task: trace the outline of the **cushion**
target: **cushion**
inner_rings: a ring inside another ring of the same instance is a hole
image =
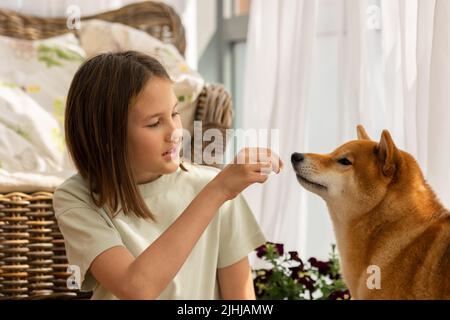
[[[77,39],[73,34],[65,34],[60,36],[41,40],[24,40],[0,36],[0,55],[2,59],[0,66],[0,184],[4,193],[9,186],[14,187],[11,191],[29,191],[34,185],[34,190],[45,189],[50,189],[62,182],[62,179],[75,170],[68,158],[64,142],[63,118],[68,90],[74,74],[84,60],[86,56]],[[21,188],[21,183],[26,181],[26,189]]]
[[[0,55],[2,59],[0,66],[0,84],[21,88],[25,92],[34,100],[57,119],[60,123],[62,128],[65,100],[73,76],[85,58],[85,54],[83,50],[79,45],[78,39],[72,34],[68,33],[60,36],[41,40],[24,40],[0,36]]]
[[[62,133],[56,118],[43,108],[19,88],[11,88],[0,86],[0,168],[12,171],[20,171],[39,172],[63,170],[64,159]]]

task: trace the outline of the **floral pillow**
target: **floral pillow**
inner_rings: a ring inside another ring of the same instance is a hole
[[[80,38],[81,45],[89,57],[104,52],[113,52],[127,50],[134,50],[146,53],[158,59],[165,67],[174,82],[174,89],[180,103],[179,108],[184,128],[192,131],[195,109],[192,103],[195,101],[202,90],[204,85],[204,80],[197,72],[189,68],[182,56],[174,46],[170,44],[165,44],[143,31],[118,23],[114,23],[98,20],[92,20],[81,23]]]
[[[41,40],[24,40],[0,36],[0,54],[2,61],[0,69],[0,152],[2,159],[2,169],[12,172],[16,171],[29,172],[55,172],[70,169],[70,162],[66,161],[63,127],[65,102],[70,84],[75,73],[85,58],[85,54],[79,43],[78,39],[72,34],[65,34],[60,36]]]
[[[49,112],[60,122],[62,128],[64,106],[68,90],[73,76],[85,58],[85,54],[80,46],[77,38],[72,34],[65,34],[61,36],[40,40],[24,40],[0,36],[0,55],[2,59],[0,66],[0,77],[4,80],[0,81],[0,86],[14,87],[22,89],[25,92],[42,107]]]
[[[64,170],[63,166],[64,162],[64,150],[61,139],[62,134],[59,125],[58,120],[54,117],[31,98],[21,88],[0,86],[0,168],[9,172],[52,172]]]

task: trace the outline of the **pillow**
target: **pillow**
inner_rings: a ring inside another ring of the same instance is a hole
[[[21,88],[0,86],[0,168],[9,172],[52,172],[64,170],[65,159],[63,135],[57,119],[28,96]]]
[[[7,86],[13,88],[19,88],[28,93],[31,98],[58,120],[61,130],[63,125],[63,119],[66,96],[73,76],[85,58],[85,54],[79,43],[78,39],[72,34],[68,33],[63,35],[42,40],[24,40],[0,36],[0,55],[2,59],[0,66],[0,85]]]
[[[152,56],[159,60],[167,70],[174,83],[174,89],[179,101],[179,110],[184,127],[192,132],[195,112],[195,107],[193,104],[202,90],[204,85],[204,80],[197,72],[189,68],[182,56],[174,46],[170,44],[165,44],[143,31],[118,23],[114,23],[98,20],[91,20],[81,23],[80,38],[81,46],[89,57],[104,52],[114,52],[128,50],[133,50],[142,52]]]

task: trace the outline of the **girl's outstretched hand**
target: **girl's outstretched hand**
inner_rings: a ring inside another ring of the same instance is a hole
[[[269,175],[273,172],[277,174],[281,171],[284,165],[279,156],[269,149],[265,148],[245,148],[240,151],[233,161],[224,168],[207,186],[207,187],[215,189],[215,191],[223,195],[224,201],[233,199],[240,193],[249,186],[255,183],[263,183],[267,180]]]

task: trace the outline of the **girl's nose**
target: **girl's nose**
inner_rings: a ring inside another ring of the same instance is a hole
[[[180,128],[180,126],[178,122],[180,122],[180,119],[173,119],[173,117],[169,124],[168,125],[167,129],[168,131],[166,135],[166,139],[164,139],[168,142],[177,142],[182,139],[183,133],[182,128]]]
[[[181,141],[183,136],[183,130],[180,128],[174,128],[166,137],[166,141],[169,142],[177,143]]]

